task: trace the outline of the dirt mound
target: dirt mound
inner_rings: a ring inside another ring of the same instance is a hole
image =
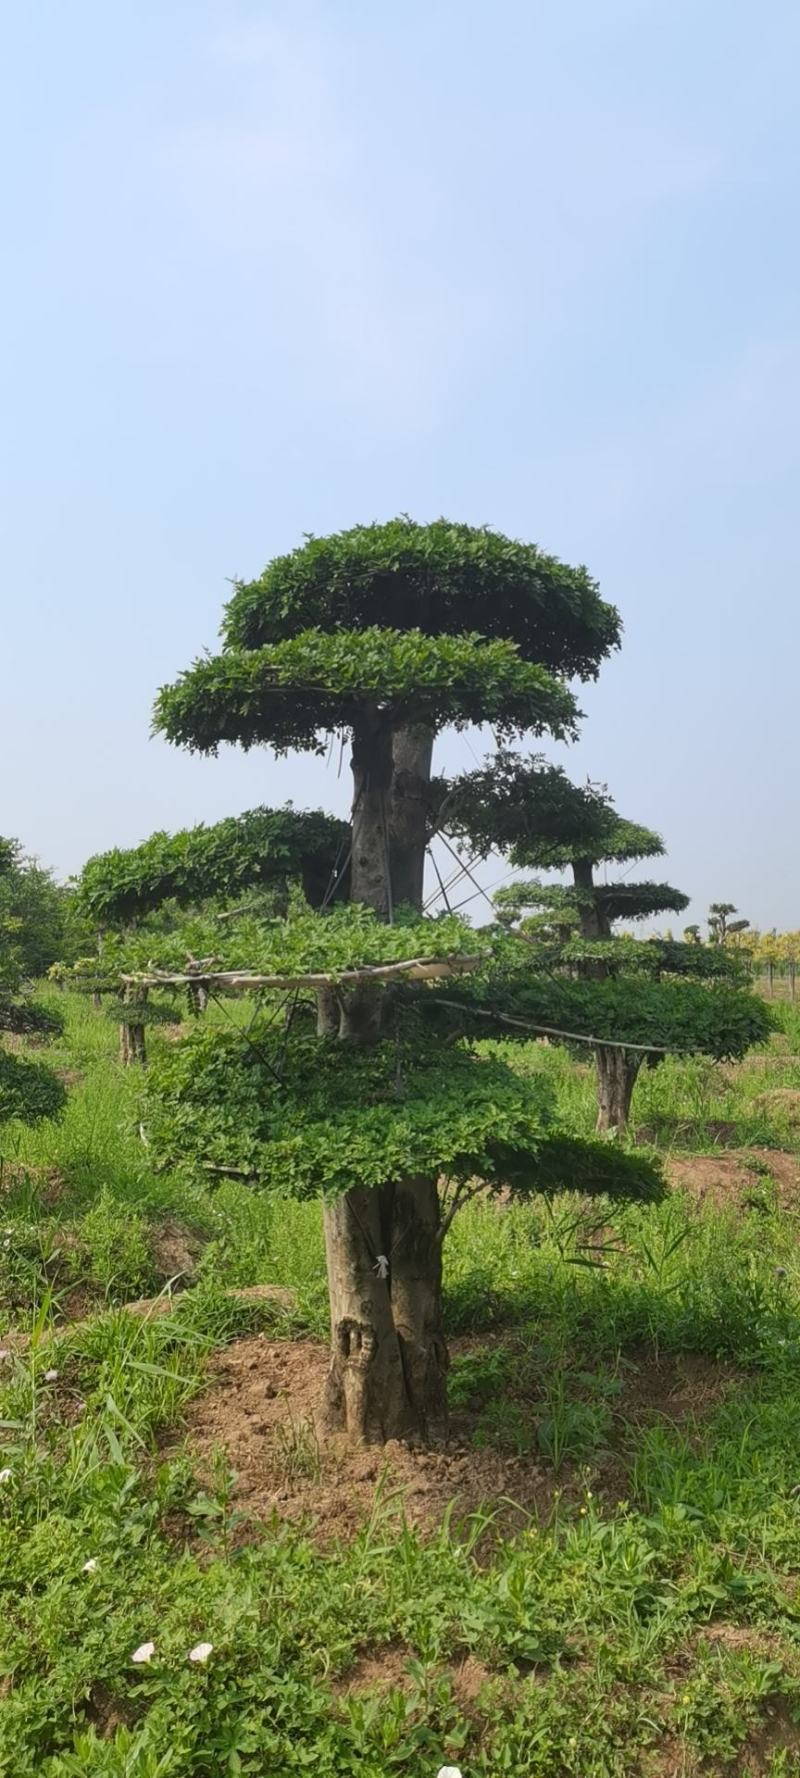
[[[761,1148],[723,1152],[707,1155],[671,1156],[665,1165],[670,1185],[689,1192],[701,1203],[709,1203],[715,1208],[733,1208],[743,1210],[757,1206],[765,1191],[774,1191],[781,1208],[789,1210],[800,1207],[800,1157],[780,1150]]]
[[[341,1438],[322,1439],[315,1420],[329,1360],[326,1346],[278,1341],[263,1335],[236,1341],[215,1355],[210,1388],[190,1405],[187,1415],[188,1447],[205,1479],[213,1454],[223,1447],[236,1477],[236,1507],[254,1519],[312,1520],[320,1542],[351,1537],[379,1504],[401,1506],[408,1521],[425,1530],[437,1527],[449,1508],[458,1522],[484,1510],[494,1515],[490,1535],[512,1535],[531,1521],[548,1519],[556,1496],[578,1504],[586,1486],[586,1469],[554,1471],[538,1454],[517,1456],[471,1443],[477,1415],[454,1415],[451,1440],[443,1450],[419,1450],[392,1441],[382,1448],[351,1449]],[[616,1421],[607,1450],[599,1454],[591,1486],[615,1501],[626,1488],[628,1470],[624,1448],[628,1429],[663,1417],[673,1424],[692,1422],[710,1414],[737,1377],[733,1370],[698,1356],[656,1361],[649,1355],[625,1363]],[[470,1344],[455,1342],[454,1358]],[[529,1411],[534,1424],[539,1410],[532,1400]]]
[[[776,1087],[762,1093],[757,1096],[753,1103],[758,1110],[785,1118],[792,1127],[800,1126],[800,1088]]]

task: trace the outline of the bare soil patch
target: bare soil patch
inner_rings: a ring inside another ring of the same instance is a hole
[[[771,1148],[753,1148],[708,1155],[672,1155],[667,1162],[667,1174],[670,1184],[687,1191],[700,1203],[708,1203],[716,1209],[733,1208],[746,1210],[757,1200],[759,1189],[772,1184],[776,1191],[778,1204],[785,1210],[800,1209],[800,1156]]]
[[[448,1508],[458,1523],[486,1510],[493,1515],[489,1537],[511,1536],[532,1521],[547,1521],[557,1497],[577,1504],[587,1483],[585,1469],[554,1471],[538,1453],[516,1456],[471,1442],[478,1414],[455,1414],[447,1447],[420,1450],[392,1441],[383,1446],[352,1450],[342,1438],[322,1438],[316,1418],[328,1364],[327,1347],[309,1342],[277,1341],[264,1334],[235,1341],[214,1355],[210,1385],[187,1409],[186,1430],[189,1449],[205,1479],[214,1453],[224,1448],[235,1475],[236,1506],[253,1520],[310,1520],[320,1543],[351,1538],[382,1500],[425,1532],[438,1526]],[[645,1355],[629,1359],[623,1370],[612,1438],[592,1469],[592,1487],[599,1493],[617,1500],[628,1481],[626,1442],[630,1429],[662,1418],[673,1424],[700,1423],[712,1413],[739,1376],[733,1369],[696,1355],[658,1361]],[[469,1348],[470,1341],[454,1341],[453,1356]],[[528,1404],[533,1425],[539,1415],[535,1399]]]

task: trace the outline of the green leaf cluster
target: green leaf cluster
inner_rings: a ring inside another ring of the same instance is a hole
[[[767,1004],[751,993],[721,983],[668,979],[653,981],[639,975],[601,980],[571,978],[534,972],[529,966],[495,972],[490,977],[448,984],[447,997],[419,997],[420,1010],[428,1023],[453,1032],[514,1035],[514,1027],[503,1023],[504,1017],[525,1022],[516,1035],[525,1040],[532,1033],[524,1024],[548,1027],[605,1043],[621,1042],[654,1046],[674,1053],[707,1055],[720,1061],[741,1058],[751,1046],[766,1041],[774,1022]]]
[[[348,825],[320,811],[300,812],[289,806],[273,810],[261,807],[210,826],[203,825],[173,833],[157,832],[137,848],[112,850],[87,860],[77,886],[80,904],[98,923],[126,923],[139,918],[171,899],[183,907],[215,897],[230,901],[255,885],[283,885],[294,879],[302,880],[308,894],[316,886],[322,900],[338,858],[343,857],[349,838]]]
[[[314,629],[252,651],[236,650],[200,659],[171,686],[162,687],[155,702],[154,727],[172,742],[215,756],[221,742],[237,743],[247,750],[262,743],[283,754],[293,749],[322,752],[329,732],[356,725],[367,710],[380,711],[393,726],[424,721],[435,728],[491,722],[499,734],[548,730],[561,739],[574,734],[577,711],[572,693],[544,667],[523,657],[514,641],[486,640],[477,634],[432,637],[419,630],[400,631],[376,627],[356,632],[330,634]]]
[[[215,971],[237,970],[269,975],[327,974],[333,980],[347,971],[419,958],[432,960],[458,954],[489,954],[490,940],[477,934],[456,914],[425,919],[409,909],[398,908],[393,925],[384,924],[371,909],[352,903],[334,905],[321,914],[297,898],[292,901],[287,917],[264,921],[245,912],[224,922],[202,914],[187,916],[166,932],[160,923],[145,922],[129,931],[104,937],[101,963],[110,976],[145,970],[151,963],[161,970],[184,971],[188,958],[211,959]]]
[[[508,855],[514,866],[562,869],[576,861],[620,863],[664,853],[663,839],[650,829],[618,816],[606,791],[593,784],[574,785],[561,767],[550,764],[543,755],[520,756],[502,749],[478,769],[455,779],[448,785],[443,820],[446,827],[468,843],[481,857],[496,849]]]
[[[512,916],[524,907],[535,907],[549,912],[556,923],[576,924],[582,910],[594,910],[608,923],[620,918],[635,921],[667,912],[683,912],[690,898],[669,884],[646,881],[633,883],[623,881],[584,888],[575,884],[546,884],[530,879],[504,886],[497,892],[496,903],[503,914]]]
[[[53,1071],[37,1060],[10,1053],[0,1047],[0,1124],[16,1118],[30,1124],[59,1116],[66,1102],[66,1092],[62,1082]]]
[[[476,1175],[497,1186],[533,1172],[539,1145],[552,1116],[551,1087],[544,1077],[525,1082],[505,1063],[418,1037],[393,1039],[362,1049],[293,1031],[288,1041],[271,1026],[256,1026],[247,1034],[200,1029],[154,1064],[148,1084],[148,1129],[154,1153],[173,1164],[232,1163],[251,1171],[260,1187],[288,1197],[336,1196],[356,1186],[375,1186],[415,1174],[461,1181]]]
[[[403,515],[383,524],[363,525],[323,538],[309,537],[298,549],[271,562],[257,580],[238,583],[224,615],[223,636],[226,649],[258,649],[312,627],[327,631],[362,631],[377,625],[398,631],[418,630],[437,637],[469,631],[517,642],[523,655],[556,672],[585,679],[595,677],[600,663],[620,642],[620,621],[615,609],[600,599],[597,586],[584,567],[573,568],[533,546],[510,539],[486,527],[473,527],[444,520],[421,526]]]

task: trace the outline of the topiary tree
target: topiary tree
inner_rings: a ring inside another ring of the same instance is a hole
[[[284,968],[235,978],[260,992],[288,985],[302,1004],[287,1033],[274,1022],[248,1037],[199,1031],[161,1065],[156,1083],[166,1105],[164,1143],[198,1156],[198,1140],[222,1155],[234,1144],[261,1183],[323,1196],[332,1332],[327,1419],[357,1439],[432,1433],[444,1421],[446,1354],[441,1318],[441,1243],[452,1210],[439,1185],[444,1174],[462,1202],[477,1171],[491,1184],[533,1182],[550,1115],[543,1088],[538,1103],[509,1068],[426,1035],[441,978],[490,967],[490,954],[462,929],[420,919],[425,856],[438,798],[430,773],[434,737],[446,725],[490,724],[498,735],[574,733],[578,711],[563,676],[591,677],[619,638],[619,620],[586,573],[490,531],[444,522],[421,527],[404,518],[315,540],[270,564],[258,581],[237,585],[224,617],[221,652],[200,659],[157,697],[154,727],[171,742],[208,755],[224,743],[323,753],[333,733],[349,747],[353,789],[349,844],[348,956],[341,956],[344,911],[286,922]],[[318,1037],[308,1034],[302,1006],[313,993]],[[416,977],[418,999],[406,1002],[395,983]],[[231,987],[232,972],[213,979]]]
[[[733,903],[715,902],[710,905],[708,918],[709,942],[718,945],[725,945],[730,937],[743,933],[749,928],[750,922],[746,919],[731,920],[730,916],[738,912]]]
[[[572,869],[572,883],[546,886],[537,880],[520,880],[498,892],[497,901],[504,928],[517,928],[517,942],[506,948],[503,994],[492,984],[493,1005],[503,1024],[517,1019],[566,1037],[591,1042],[597,1066],[599,1131],[626,1127],[634,1086],[643,1061],[654,1065],[668,1053],[702,1052],[717,1059],[734,1058],[767,1035],[769,1020],[763,1004],[743,988],[746,971],[734,953],[688,941],[618,939],[613,933],[614,920],[634,921],[687,907],[688,897],[664,882],[594,881],[598,865],[621,864],[664,853],[662,838],[648,829],[618,817],[605,794],[572,786],[561,771],[534,759],[503,755],[491,766],[454,783],[448,791],[450,825],[482,852],[493,828],[501,834],[513,864]],[[492,1015],[483,986],[461,988],[458,995],[478,1019]]]

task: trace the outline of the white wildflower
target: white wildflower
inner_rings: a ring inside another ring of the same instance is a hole
[[[55,1382],[58,1378],[59,1374],[58,1370],[54,1368],[50,1368],[45,1373],[44,1378],[45,1382]]]
[[[13,1473],[11,1467],[5,1467],[0,1470],[0,1483],[7,1483],[11,1478]]]
[[[449,1766],[441,1767],[437,1774],[437,1778],[463,1778],[459,1768]]]
[[[209,1642],[200,1642],[189,1651],[188,1658],[191,1662],[204,1664],[209,1658],[213,1650],[213,1645]]]
[[[150,1662],[155,1651],[155,1645],[153,1641],[147,1641],[140,1645],[131,1655],[131,1661],[135,1664],[146,1664]]]
[[[98,1564],[98,1559],[93,1557],[88,1559],[82,1566],[82,1573],[93,1573],[96,1571]]]

